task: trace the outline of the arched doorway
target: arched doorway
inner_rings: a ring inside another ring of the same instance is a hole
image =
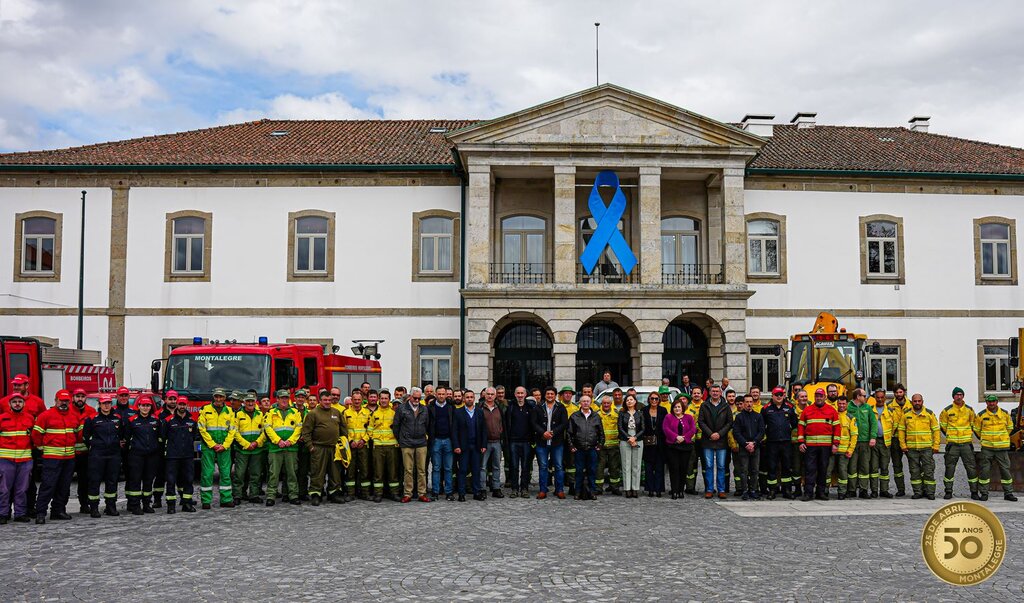
[[[690,322],[680,320],[672,323],[668,326],[663,336],[663,375],[669,377],[673,385],[681,385],[683,375],[689,375],[691,384],[703,386],[709,374],[708,347],[708,340],[699,327]]]
[[[593,321],[583,326],[577,334],[576,384],[577,390],[585,383],[595,384],[600,380],[605,369],[611,371],[612,379],[622,385],[631,385],[632,377],[632,360],[630,340],[625,331],[617,325],[608,321]]]
[[[495,339],[494,352],[494,367],[492,383],[503,385],[510,393],[516,386],[535,387],[545,387],[553,383],[553,370],[552,340],[544,328],[537,324],[527,321],[515,321],[503,328]]]

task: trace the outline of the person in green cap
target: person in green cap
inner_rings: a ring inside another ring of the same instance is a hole
[[[939,426],[946,439],[944,455],[945,472],[943,481],[945,490],[944,499],[948,500],[953,498],[954,480],[957,463],[962,462],[967,475],[972,500],[980,500],[975,455],[973,447],[973,432],[976,416],[974,410],[965,404],[964,391],[956,386],[952,391],[952,403],[943,409],[939,416]]]
[[[309,501],[308,493],[310,460],[310,451],[308,447],[300,445],[297,451],[297,459],[296,476],[300,494],[299,501]],[[294,391],[294,408],[299,414],[301,419],[304,420],[307,414],[316,404],[316,399],[309,396],[309,390],[305,388],[301,388]]]
[[[243,408],[235,414],[236,428],[234,443],[235,454],[232,481],[233,499],[239,503],[246,499],[246,492],[248,492],[248,502],[255,503],[263,502],[259,495],[262,470],[263,449],[266,439],[264,432],[264,415],[257,407],[257,397],[253,394],[245,394],[243,402]]]
[[[981,449],[979,467],[979,480],[980,500],[988,501],[993,460],[998,466],[1005,500],[1015,502],[1019,499],[1013,494],[1013,481],[1009,463],[1010,435],[1013,429],[1012,421],[1009,414],[998,407],[998,397],[994,395],[986,395],[986,409],[977,414],[973,430],[978,433],[981,443]]]
[[[856,495],[863,499],[871,498],[870,494],[871,486],[871,460],[878,433],[878,421],[875,414],[874,406],[867,403],[867,392],[861,388],[856,388],[852,394],[852,399],[847,408],[847,416],[857,424],[858,438],[853,455],[849,460],[848,467],[849,474],[848,489],[848,495],[852,497]]]
[[[294,505],[301,505],[299,485],[296,472],[298,452],[302,447],[298,444],[301,434],[303,418],[298,409],[291,407],[288,389],[279,389],[275,394],[276,405],[267,413],[264,423],[264,431],[267,441],[269,464],[266,506],[274,506],[278,486],[282,479],[285,483],[284,500]]]
[[[659,401],[659,405],[666,409],[666,412],[671,412],[671,407],[673,400],[671,400],[671,391],[669,387],[663,385],[658,388]]]
[[[213,401],[201,409],[198,419],[199,432],[202,441],[200,487],[201,503],[204,510],[210,509],[213,495],[213,481],[215,469],[219,471],[219,490],[220,506],[226,508],[234,507],[231,486],[231,461],[230,448],[235,436],[235,426],[234,415],[226,405],[226,391],[222,388],[214,388],[213,393]]]

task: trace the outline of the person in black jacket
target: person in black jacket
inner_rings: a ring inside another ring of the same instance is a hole
[[[457,409],[454,415],[455,434],[454,451],[460,458],[460,471],[458,475],[458,501],[464,503],[468,480],[468,488],[473,490],[475,501],[486,500],[481,475],[481,459],[487,445],[487,433],[482,409],[475,405],[475,391],[466,389],[463,394],[463,408]]]
[[[549,465],[553,467],[554,477],[555,496],[560,499],[565,499],[564,482],[565,474],[563,465],[564,435],[569,420],[565,406],[556,401],[557,393],[555,389],[549,386],[544,391],[542,403],[537,405],[533,414],[533,424],[537,442],[536,451],[538,461],[540,490],[536,499],[543,499],[547,497],[549,480],[548,471]]]
[[[604,433],[603,424],[598,413],[591,409],[591,397],[583,394],[580,398],[580,410],[574,413],[569,417],[566,435],[567,442],[575,457],[575,499],[580,500],[595,500],[594,493],[597,489],[596,479],[597,461],[598,453],[604,445]]]
[[[510,498],[520,497],[525,498],[529,495],[529,488],[532,464],[531,452],[534,439],[533,420],[534,404],[527,399],[527,393],[524,387],[520,386],[515,389],[513,402],[508,405],[504,416],[506,437],[510,454],[510,467],[506,480],[511,483]]]
[[[743,500],[760,499],[757,489],[757,480],[759,469],[760,450],[765,433],[765,424],[762,415],[753,411],[753,398],[749,393],[743,396],[740,412],[733,418],[733,433],[738,449],[734,457],[736,475],[738,487],[737,493],[742,493]]]
[[[90,514],[92,518],[100,518],[99,505],[99,492],[100,482],[104,484],[105,515],[119,516],[116,506],[119,474],[121,463],[121,446],[125,437],[125,425],[120,416],[112,411],[113,402],[110,398],[99,401],[99,413],[85,422],[83,429],[83,439],[89,450],[88,496],[90,503]]]
[[[446,396],[447,388],[437,388],[438,396],[428,403],[428,421],[427,425],[428,443],[430,447],[432,472],[431,477],[431,497],[435,500],[443,493],[449,502],[454,500],[452,479],[453,473],[454,447],[453,442],[458,441],[454,413],[455,407]]]
[[[781,486],[784,498],[793,500],[791,475],[793,462],[791,444],[792,430],[796,428],[799,420],[794,409],[785,399],[785,389],[781,387],[774,387],[771,402],[762,408],[761,415],[764,420],[766,433],[765,442],[767,469],[767,482],[768,490],[767,497],[770,501],[775,498]]]
[[[711,498],[717,493],[720,498],[726,498],[725,487],[725,454],[727,446],[727,437],[732,425],[732,411],[722,396],[722,389],[716,384],[711,384],[709,399],[702,404],[698,413],[697,422],[701,432],[704,467],[705,498]]]
[[[126,473],[126,493],[128,500],[128,509],[134,516],[154,512],[151,504],[152,490],[159,458],[162,453],[160,435],[162,421],[153,415],[154,401],[149,395],[143,394],[137,400],[138,414],[131,417],[127,424],[126,437],[128,451],[128,467]]]
[[[195,442],[198,432],[197,424],[188,411],[185,398],[180,396],[174,414],[165,418],[161,426],[161,436],[165,443],[165,470],[167,513],[174,514],[179,495],[181,499],[181,511],[186,512],[195,512],[193,497],[194,465]]]
[[[641,414],[644,420],[644,448],[643,452],[645,489],[649,498],[654,496],[661,497],[665,487],[665,464],[663,422],[668,412],[660,403],[660,395],[653,391],[648,397],[646,406]]]

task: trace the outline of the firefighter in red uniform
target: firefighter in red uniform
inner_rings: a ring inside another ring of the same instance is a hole
[[[23,412],[27,412],[35,419],[46,410],[46,406],[42,398],[29,392],[30,379],[25,375],[20,373],[11,379],[11,390],[22,395],[24,403]],[[27,496],[27,504],[29,509],[34,509],[37,490],[36,484],[41,475],[42,467],[41,461],[42,457],[40,450],[33,450],[32,455],[33,460],[32,469],[32,474],[29,478]],[[0,413],[8,412],[10,395],[0,399]]]
[[[77,497],[80,505],[79,514],[89,514],[91,505],[88,496],[88,461],[89,457],[88,448],[83,440],[79,440],[75,446],[75,478],[77,482]],[[84,389],[78,388],[74,390],[72,398],[71,411],[78,415],[80,428],[84,429],[85,422],[97,414],[95,409],[86,404],[86,393]]]
[[[816,395],[814,403],[808,406],[801,412],[798,427],[798,439],[800,452],[805,454],[805,486],[801,500],[809,501],[813,498],[820,500],[828,500],[827,466],[832,453],[838,452],[841,436],[841,424],[837,410],[825,402],[824,390],[818,389],[823,395]]]
[[[70,494],[70,484],[74,468],[75,456],[75,445],[81,438],[81,428],[77,414],[70,409],[71,394],[66,390],[59,390],[56,395],[56,406],[45,411],[36,419],[32,437],[34,447],[42,449],[42,477],[35,506],[37,524],[44,524],[46,511],[49,506],[51,513],[50,518],[54,520],[71,520],[71,516],[66,513],[66,507]]]
[[[10,518],[11,505],[13,501],[14,513],[14,522],[29,522],[28,507],[26,498],[33,465],[32,456],[31,434],[34,426],[35,418],[24,409],[24,399],[21,393],[16,392],[7,398],[9,410],[0,414],[0,483],[0,524],[6,524]]]

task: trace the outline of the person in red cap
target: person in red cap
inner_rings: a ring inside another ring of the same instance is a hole
[[[50,507],[50,518],[54,520],[71,520],[71,516],[66,513],[66,507],[70,494],[70,485],[74,468],[75,445],[81,438],[81,428],[77,414],[70,410],[71,395],[69,391],[62,389],[56,393],[56,406],[46,410],[37,419],[32,433],[33,446],[42,449],[42,477],[36,502],[36,524],[45,524],[46,509]]]
[[[130,390],[124,386],[120,386],[116,391],[113,412],[127,425],[132,416],[135,416],[137,410],[130,406]],[[122,457],[121,470],[126,478],[128,463],[128,447],[122,448]]]
[[[88,495],[88,478],[89,474],[88,467],[88,448],[83,439],[75,444],[75,478],[77,482],[77,497],[80,504],[79,514],[89,514],[91,506]],[[76,388],[72,394],[72,403],[69,409],[79,417],[79,425],[83,430],[86,420],[96,415],[96,410],[86,403],[87,392],[81,388]]]
[[[23,398],[23,412],[29,413],[34,420],[46,410],[46,406],[42,398],[29,392],[30,384],[29,378],[23,374],[18,374],[11,379],[11,391],[20,394]],[[33,460],[32,469],[32,475],[28,482],[27,501],[28,508],[34,509],[37,491],[37,482],[41,475],[42,466],[41,462],[42,456],[40,450],[33,450],[32,455]],[[9,402],[11,395],[0,398],[0,413],[6,412],[10,410]]]
[[[125,432],[128,457],[125,492],[128,499],[128,509],[134,516],[154,512],[151,503],[152,490],[159,458],[163,452],[160,439],[162,422],[152,414],[156,404],[150,394],[142,394],[137,397],[136,405],[138,413],[129,420]]]
[[[798,427],[798,418],[793,407],[785,401],[785,388],[775,387],[772,391],[771,402],[762,408],[761,413],[766,429],[765,444],[767,467],[766,475],[767,495],[768,499],[775,499],[781,488],[784,498],[793,499],[791,477],[793,460],[792,456],[791,439],[792,430]]]
[[[8,397],[9,410],[0,414],[0,524],[6,524],[10,518],[11,505],[13,501],[14,522],[28,522],[27,494],[33,466],[31,435],[35,419],[31,414],[24,410],[24,398],[18,391]]]
[[[19,374],[10,380],[11,387],[11,391],[18,393],[22,396],[24,403],[24,412],[28,412],[35,418],[39,416],[42,412],[46,410],[46,406],[42,398],[29,392],[30,384],[29,378],[23,374]],[[9,403],[12,394],[0,399],[0,413],[6,412],[10,410]]]
[[[163,453],[159,457],[153,489],[153,508],[161,508],[162,504],[162,500],[167,486],[174,487],[173,482],[167,483],[167,476],[166,463]],[[163,396],[163,406],[155,411],[153,415],[165,423],[171,420],[175,414],[178,404],[179,396],[175,390],[167,390]]]

